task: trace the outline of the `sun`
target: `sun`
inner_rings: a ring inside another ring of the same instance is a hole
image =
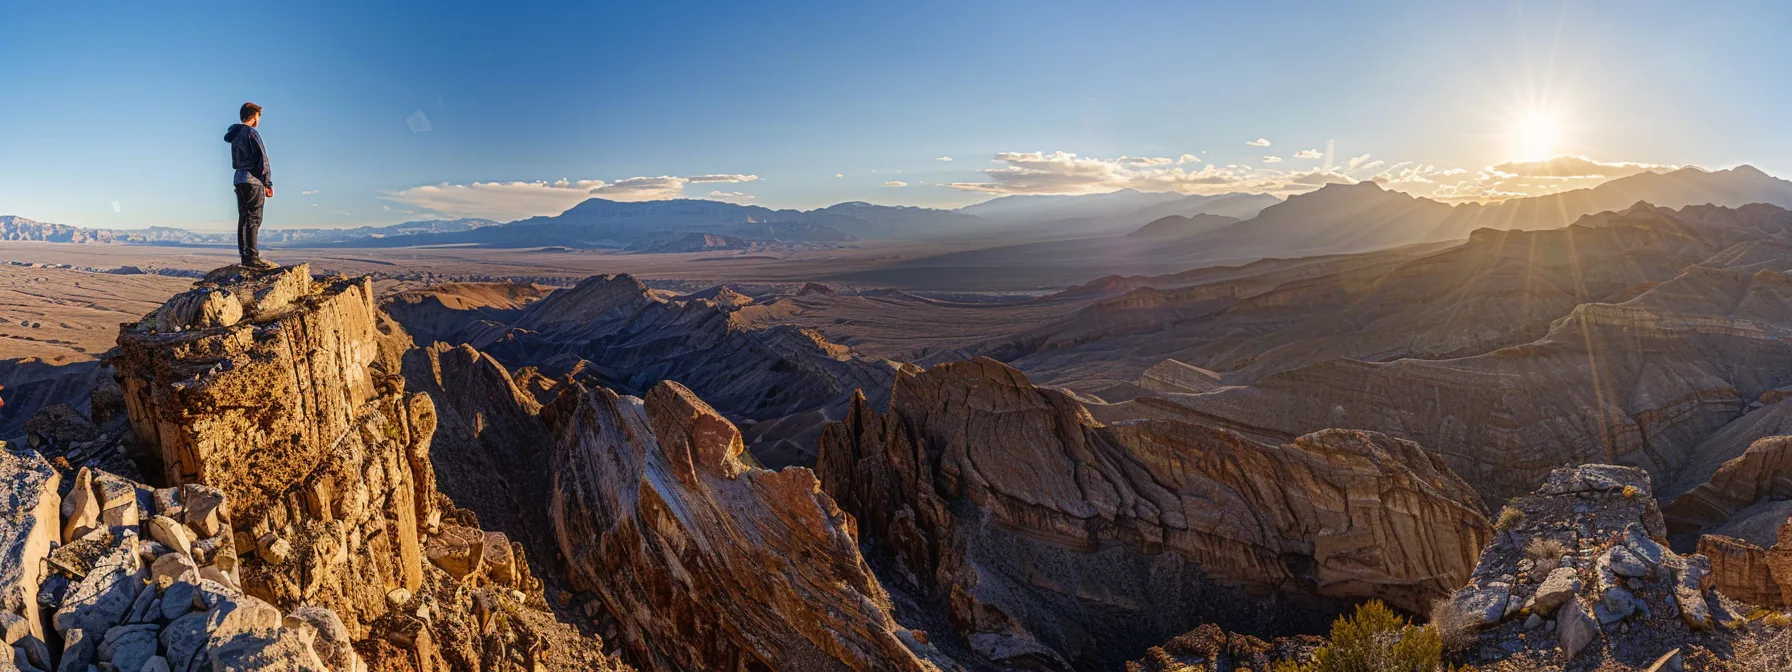
[[[1514,151],[1518,160],[1533,161],[1551,158],[1557,150],[1561,139],[1561,126],[1555,117],[1543,111],[1533,111],[1522,115],[1515,121],[1511,132]]]

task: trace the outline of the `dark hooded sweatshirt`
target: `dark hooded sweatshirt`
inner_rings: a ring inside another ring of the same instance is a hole
[[[271,169],[261,137],[255,128],[239,123],[229,127],[223,139],[231,144],[232,166],[236,172],[233,180],[233,184],[258,183],[267,188],[272,188]]]

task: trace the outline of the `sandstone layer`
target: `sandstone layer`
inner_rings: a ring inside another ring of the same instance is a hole
[[[952,621],[979,655],[996,665],[1056,668],[1108,665],[1208,620],[1258,632],[1278,627],[1280,600],[1248,599],[1245,594],[1302,599],[1309,619],[1325,613],[1319,602],[1378,597],[1416,611],[1465,580],[1487,535],[1487,522],[1471,489],[1415,444],[1368,432],[1326,431],[1273,445],[1185,419],[1146,419],[1103,425],[1067,392],[1033,386],[1021,373],[990,359],[938,365],[922,374],[898,376],[887,414],[877,415],[861,396],[846,419],[824,430],[818,471],[824,488],[856,517],[867,538],[894,558],[904,582],[945,602]]]
[[[166,485],[195,484],[218,488],[233,502],[243,592],[281,607],[321,606],[340,615],[346,632],[379,668],[428,670],[609,669],[619,665],[543,610],[542,593],[516,543],[476,528],[476,517],[451,507],[437,490],[430,452],[438,419],[430,395],[407,391],[399,361],[411,338],[375,306],[369,279],[316,279],[300,266],[263,271],[222,268],[139,323],[123,327],[115,364],[140,452]]]
[[[641,400],[600,388],[564,394],[545,411],[554,426],[552,520],[575,587],[596,593],[605,608],[623,623],[622,643],[640,664],[655,670],[931,670],[920,635],[895,625],[889,598],[859,554],[854,520],[836,507],[807,468],[791,467],[778,472],[755,468],[742,461],[743,441],[733,425],[683,386],[662,381]]]

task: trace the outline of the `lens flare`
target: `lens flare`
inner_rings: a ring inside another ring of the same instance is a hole
[[[1519,117],[1512,130],[1514,158],[1527,161],[1547,159],[1554,155],[1561,139],[1561,126],[1554,117],[1544,112],[1531,112]]]

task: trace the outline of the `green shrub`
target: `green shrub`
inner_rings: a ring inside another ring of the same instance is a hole
[[[1353,615],[1337,619],[1332,625],[1329,643],[1316,650],[1314,660],[1302,665],[1285,664],[1276,666],[1276,672],[1435,672],[1442,668],[1443,641],[1437,628],[1414,626],[1379,601],[1371,601],[1358,607]]]

